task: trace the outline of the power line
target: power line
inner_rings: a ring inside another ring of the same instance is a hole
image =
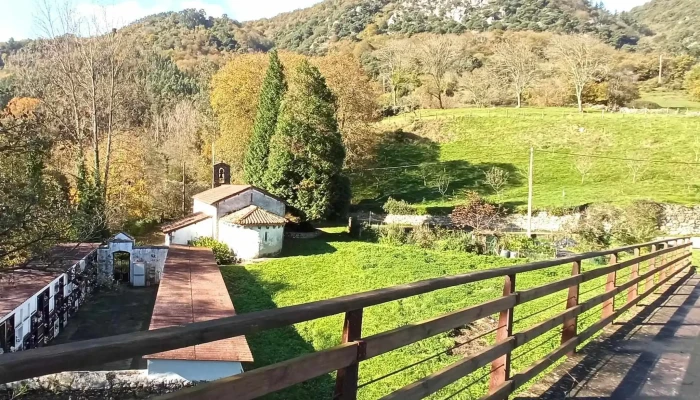
[[[691,165],[698,166],[700,163],[696,162],[689,162],[673,161],[653,159],[641,159],[607,156],[587,154],[575,153],[570,153],[553,151],[543,150],[536,150],[536,152],[561,155],[568,156],[574,156],[595,158],[604,159],[625,161],[642,162],[663,163],[668,164]]]
[[[422,163],[385,167],[366,168],[360,169],[352,169],[348,172],[360,172],[364,171],[385,170],[401,169],[431,165],[436,165],[459,161],[470,161],[466,159],[455,159],[453,160],[448,160]],[[491,154],[488,156],[493,157],[497,157],[513,155],[519,155],[523,152],[507,152],[509,153]]]

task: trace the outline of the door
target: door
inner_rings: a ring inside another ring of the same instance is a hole
[[[130,278],[129,274],[130,270],[130,254],[127,252],[123,252],[113,252],[113,262],[114,280],[118,282],[130,282]]]
[[[133,276],[133,283],[132,281],[133,286],[145,286],[145,264],[143,263],[134,263]]]

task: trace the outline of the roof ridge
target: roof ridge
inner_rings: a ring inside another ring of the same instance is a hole
[[[260,209],[257,205],[253,204],[250,205],[246,207],[248,207],[251,209],[246,213],[240,217],[239,216],[238,220],[242,220],[250,216],[255,211]]]

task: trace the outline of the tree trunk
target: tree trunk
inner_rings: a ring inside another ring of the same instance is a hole
[[[518,92],[517,95],[517,107],[515,108],[521,108],[521,96],[522,98],[521,92]]]
[[[582,88],[577,88],[576,91],[577,101],[578,105],[578,109],[580,113],[583,113],[582,100]]]
[[[106,146],[104,179],[103,180],[103,198],[106,203],[107,195],[107,189],[109,177],[110,164],[112,140],[113,111],[115,91],[115,72],[113,64],[112,65],[110,76],[110,90],[108,108],[107,142]]]

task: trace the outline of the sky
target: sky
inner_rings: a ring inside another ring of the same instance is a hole
[[[244,21],[268,17],[284,12],[307,7],[319,2],[321,0],[70,0],[79,14],[88,17],[94,15],[103,16],[105,12],[109,17],[111,24],[117,27],[125,25],[135,20],[151,14],[167,11],[177,11],[187,8],[204,9],[208,15],[219,16],[226,14],[231,18]],[[46,2],[50,4],[63,4],[65,0],[0,0],[0,41],[5,41],[11,37],[18,39],[33,38],[41,36],[35,22],[36,15],[40,2]],[[651,0],[604,0],[606,7],[612,11],[625,11]]]

